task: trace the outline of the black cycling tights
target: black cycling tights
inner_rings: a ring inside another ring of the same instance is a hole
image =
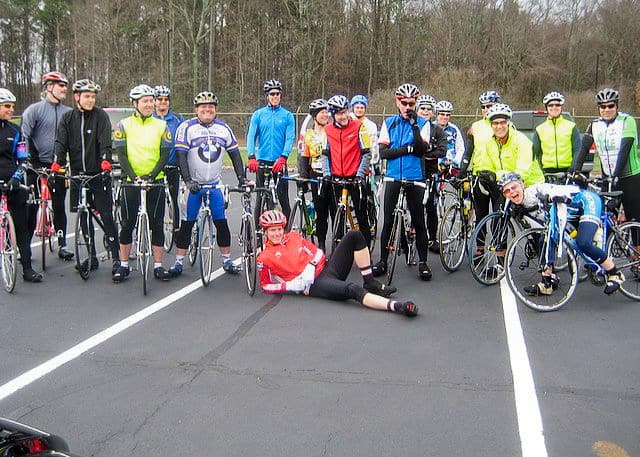
[[[147,192],[147,205],[146,205],[151,231],[151,242],[152,246],[164,246],[164,238],[164,187],[151,187]],[[122,225],[120,235],[120,243],[124,245],[131,244],[133,231],[135,227],[140,199],[140,189],[135,187],[124,187],[121,199]]]
[[[364,297],[367,292],[362,286],[346,281],[354,261],[354,252],[362,250],[368,247],[364,237],[360,231],[350,230],[338,244],[333,253],[325,268],[315,280],[309,291],[311,296],[338,301],[352,299],[362,303]]]
[[[223,248],[230,247],[231,241],[231,236],[228,224],[226,219],[222,219],[218,220],[214,220],[213,222],[216,228],[217,242],[218,246]],[[180,249],[188,249],[190,242],[192,229],[196,221],[190,221],[182,220],[181,225],[176,237],[176,246]]]

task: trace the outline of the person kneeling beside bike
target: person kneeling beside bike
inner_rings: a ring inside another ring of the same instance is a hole
[[[612,294],[618,290],[625,279],[621,271],[618,271],[612,259],[607,256],[606,252],[594,243],[596,233],[601,226],[602,202],[601,197],[597,194],[574,185],[559,185],[544,183],[536,184],[526,188],[520,176],[514,173],[508,173],[503,176],[498,184],[502,189],[503,195],[510,200],[513,204],[521,206],[527,212],[542,211],[541,204],[551,201],[560,205],[566,205],[566,212],[571,218],[579,219],[577,230],[576,243],[580,250],[600,265],[605,271],[606,284],[603,292],[608,295]],[[553,272],[556,247],[556,242],[549,242],[545,255],[547,260],[545,267],[541,273],[541,281],[524,288],[525,293],[533,296],[544,295],[551,295],[559,285],[558,276]]]
[[[273,294],[287,292],[301,294],[338,301],[353,299],[370,308],[391,311],[411,317],[418,315],[418,306],[412,301],[401,302],[388,298],[398,289],[383,284],[373,278],[369,250],[364,236],[361,231],[350,230],[334,250],[331,259],[327,261],[325,253],[296,232],[285,233],[286,217],[281,211],[271,210],[261,214],[259,221],[266,234],[265,247],[257,257],[257,267],[260,273],[260,283],[265,293]],[[359,268],[363,278],[363,287],[346,280],[354,261]]]

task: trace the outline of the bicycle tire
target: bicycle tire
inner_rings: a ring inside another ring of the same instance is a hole
[[[387,285],[391,285],[398,257],[401,255],[401,240],[403,228],[403,219],[400,213],[395,212],[390,239],[390,243],[387,248],[388,249],[387,272]]]
[[[15,287],[17,272],[17,245],[14,222],[9,212],[5,212],[3,215],[2,226],[2,238],[1,242],[2,248],[0,252],[2,259],[1,263],[3,286],[6,292],[12,293]]]
[[[532,228],[524,231],[517,235],[510,244],[507,253],[505,262],[507,283],[512,291],[528,308],[540,312],[547,312],[556,311],[563,307],[572,297],[577,286],[578,280],[577,265],[574,251],[565,245],[565,250],[567,257],[567,268],[554,271],[559,279],[559,284],[553,291],[551,295],[542,295],[532,296],[523,291],[524,287],[538,283],[541,279],[540,272],[546,262],[543,257],[544,247],[540,241],[545,239],[546,231],[542,228]]]
[[[509,217],[505,219],[505,215],[503,211],[497,211],[489,214],[478,223],[473,232],[469,243],[468,252],[470,268],[473,278],[482,285],[492,285],[497,283],[505,276],[504,257],[497,254],[498,251],[506,250],[510,241],[515,235],[515,229],[513,222]],[[501,263],[499,257],[503,257]]]
[[[377,237],[378,233],[378,211],[374,200],[372,196],[370,195],[367,201],[368,203],[368,209],[367,213],[369,221],[369,225],[371,234],[370,253],[374,251]]]
[[[335,218],[333,222],[332,232],[331,252],[333,252],[342,238],[346,232],[346,208],[343,206],[338,206],[336,213]]]
[[[143,294],[146,296],[148,292],[148,279],[151,254],[150,234],[149,233],[148,216],[145,214],[138,214],[138,223],[136,232],[137,236],[137,256],[136,254],[139,269],[143,280]]]
[[[198,248],[197,250],[199,236],[198,229],[198,225],[194,223],[191,233],[190,241],[187,254],[188,260],[190,265],[193,266],[197,260]]]
[[[292,231],[298,232],[301,236],[315,244],[315,237],[313,233],[315,232],[312,225],[313,223],[310,219],[302,201],[296,201],[293,207],[288,221],[287,222],[287,232]]]
[[[76,219],[75,230],[75,239],[74,241],[75,249],[76,269],[84,281],[88,280],[90,273],[92,237],[90,226],[90,216],[89,211],[85,208],[79,208]]]
[[[467,228],[464,221],[465,217],[459,202],[448,207],[444,214],[438,230],[439,256],[443,267],[446,271],[451,272],[457,271],[463,262],[467,245]]]
[[[49,236],[48,232],[49,228],[47,222],[47,205],[45,200],[41,200],[40,207],[38,213],[41,243],[41,267],[44,272],[46,269],[46,261],[47,239]]]
[[[256,243],[256,237],[255,224],[253,218],[250,214],[245,214],[242,218],[241,226],[242,240],[242,263],[247,287],[247,291],[250,296],[254,295],[256,288],[256,280],[257,276],[256,263],[257,248]]]
[[[54,216],[52,207],[50,203],[47,206],[47,242],[50,252],[54,254],[55,248],[55,241],[57,238],[53,225]]]
[[[204,287],[208,287],[211,281],[213,270],[214,237],[212,216],[210,214],[206,214],[199,222],[199,239],[198,243],[200,276]]]
[[[620,225],[613,231],[607,241],[606,248],[607,255],[611,257],[618,269],[624,273],[625,280],[619,289],[623,295],[633,300],[640,301],[640,278],[638,268],[640,268],[640,251],[637,247],[640,240],[640,223],[634,221],[630,221]]]
[[[170,252],[174,244],[175,239],[174,220],[174,210],[173,199],[168,189],[165,189],[165,194],[164,203],[165,207],[164,212],[164,220],[163,224],[164,238],[164,249],[166,253]]]

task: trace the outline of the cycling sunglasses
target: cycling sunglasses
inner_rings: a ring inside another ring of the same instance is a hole
[[[415,107],[416,103],[415,101],[409,102],[401,100],[399,100],[402,106],[409,107]]]
[[[606,103],[600,104],[597,106],[601,109],[614,109],[612,108],[616,107],[616,103],[612,102],[613,103]]]

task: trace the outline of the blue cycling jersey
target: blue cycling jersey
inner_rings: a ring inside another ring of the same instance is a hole
[[[249,156],[254,156],[259,160],[270,162],[274,162],[281,156],[288,157],[291,151],[295,138],[295,123],[294,118],[291,112],[280,106],[274,107],[268,105],[255,111],[252,115],[247,136],[247,151]]]
[[[413,145],[414,139],[411,125],[408,120],[404,118],[399,114],[388,118],[383,122],[378,141],[380,145],[385,145],[391,148],[398,148]],[[422,159],[416,156],[408,154],[397,158],[387,160],[386,175],[395,179],[424,180],[424,175],[422,163]],[[431,123],[422,118],[418,118],[417,121],[423,139],[428,142],[431,134]]]
[[[184,122],[184,118],[182,115],[174,113],[173,110],[169,110],[169,112],[164,116],[159,115],[154,112],[153,117],[166,121],[171,134],[171,148],[169,154],[168,165],[177,165],[176,155],[175,148],[175,141],[176,131],[180,123]]]

